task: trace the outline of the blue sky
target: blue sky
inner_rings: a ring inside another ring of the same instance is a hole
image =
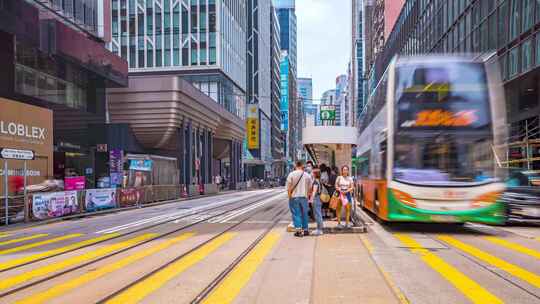
[[[346,74],[351,51],[351,0],[296,0],[296,12],[298,20],[298,77],[313,77],[313,99],[319,99],[324,91],[335,88],[335,78],[340,74]]]

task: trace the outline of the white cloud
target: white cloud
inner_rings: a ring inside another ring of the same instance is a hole
[[[314,88],[313,93],[314,99],[319,99],[324,91],[335,88],[335,78],[341,74],[346,74],[351,51],[351,0],[296,0],[296,12],[298,20],[298,69],[299,77],[312,77]]]

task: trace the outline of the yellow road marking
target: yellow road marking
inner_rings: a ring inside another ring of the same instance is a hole
[[[114,303],[124,304],[133,303],[138,303],[153,292],[159,289],[170,280],[204,259],[210,254],[234,237],[235,233],[225,233],[209,243],[194,251],[144,280],[138,283],[106,302],[107,304]]]
[[[411,237],[407,235],[399,234],[395,235],[405,246],[410,247],[411,252],[419,254],[424,262],[449,282],[474,303],[482,304],[487,303],[493,304],[500,303],[504,302],[492,294],[453,266],[447,263],[441,258],[427,249],[423,248],[421,244]]]
[[[49,235],[47,234],[38,234],[34,235],[11,240],[0,242],[0,246],[21,242],[34,239],[44,237]]]
[[[86,246],[113,238],[118,236],[118,233],[104,235],[96,238],[83,241],[63,247],[23,257],[15,259],[0,263],[0,271],[1,271],[24,264],[52,256],[73,250]]]
[[[535,258],[540,259],[540,252],[526,247],[516,243],[510,242],[506,240],[500,238],[494,237],[485,237],[485,239],[493,243],[504,247],[518,252],[524,254],[531,256]]]
[[[76,256],[54,263],[38,268],[1,280],[0,281],[0,290],[7,289],[24,282],[28,282],[33,279],[42,276],[44,276],[75,265],[80,264],[93,259],[124,248],[129,247],[148,239],[156,236],[156,234],[145,234],[135,238],[125,241],[90,251],[81,255]]]
[[[486,263],[498,268],[520,279],[529,283],[537,288],[540,288],[540,276],[539,276],[520,267],[510,263],[504,260],[494,256],[475,247],[464,243],[452,237],[448,236],[439,236],[438,238],[443,241],[450,245],[483,261]]]
[[[43,241],[25,245],[12,248],[3,250],[0,251],[0,255],[8,254],[22,251],[30,249],[49,244],[62,241],[65,240],[82,236],[84,234],[70,234],[68,235],[67,235],[51,239]]]
[[[387,283],[393,291],[396,296],[401,304],[408,304],[410,303],[406,296],[403,293],[399,288],[390,275],[379,265],[373,260],[374,263],[380,271],[383,276],[383,277]],[[360,234],[360,238],[364,246],[368,251],[370,255],[372,255],[374,250],[374,247],[366,236]]]
[[[45,291],[28,297],[15,303],[33,304],[43,303],[52,299],[60,296],[74,289],[127,266],[137,261],[161,251],[168,248],[173,245],[191,237],[195,234],[193,233],[186,233],[174,238],[163,242],[146,250],[138,252],[128,257],[113,263],[88,272],[76,278],[53,287]]]
[[[253,249],[227,276],[202,303],[207,304],[215,303],[220,304],[232,303],[244,286],[248,283],[252,276],[281,237],[280,233],[271,232],[260,241]]]
[[[10,236],[10,234],[4,233],[0,233],[0,238],[4,238]]]

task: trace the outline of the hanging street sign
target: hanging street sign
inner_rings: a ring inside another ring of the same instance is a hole
[[[321,105],[320,108],[320,119],[323,121],[331,121],[336,120],[336,107],[333,105]]]
[[[26,160],[32,160],[36,157],[34,151],[30,150],[11,149],[9,148],[1,148],[0,153],[1,158],[5,159]]]

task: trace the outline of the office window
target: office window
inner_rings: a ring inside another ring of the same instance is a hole
[[[488,49],[496,49],[497,47],[497,16],[496,14],[492,14],[489,18],[489,34]]]
[[[510,31],[509,29],[510,35],[510,40],[511,40],[515,39],[520,32],[519,30],[520,20],[520,9],[519,11],[520,6],[519,3],[523,0],[511,0],[510,9]]]
[[[523,18],[522,25],[522,32],[524,32],[528,30],[532,27],[533,23],[534,15],[534,5],[536,0],[523,0],[522,3],[522,14]]]
[[[505,54],[500,58],[500,65],[502,77],[503,80],[507,80],[508,78],[508,62],[507,60],[508,56],[509,55]]]
[[[536,37],[535,57],[535,62],[536,66],[540,66],[540,34],[537,34]]]
[[[533,40],[529,39],[523,43],[521,47],[521,68],[522,72],[525,72],[532,68],[532,41]]]
[[[510,50],[509,55],[508,64],[509,74],[509,78],[511,78],[515,76],[519,73],[519,65],[518,60],[519,62],[519,49],[518,47],[514,47],[514,48]]]
[[[504,45],[505,45],[508,38],[508,28],[507,24],[508,8],[508,1],[504,1],[501,5],[498,10],[498,41],[499,39],[498,45],[502,47]]]

